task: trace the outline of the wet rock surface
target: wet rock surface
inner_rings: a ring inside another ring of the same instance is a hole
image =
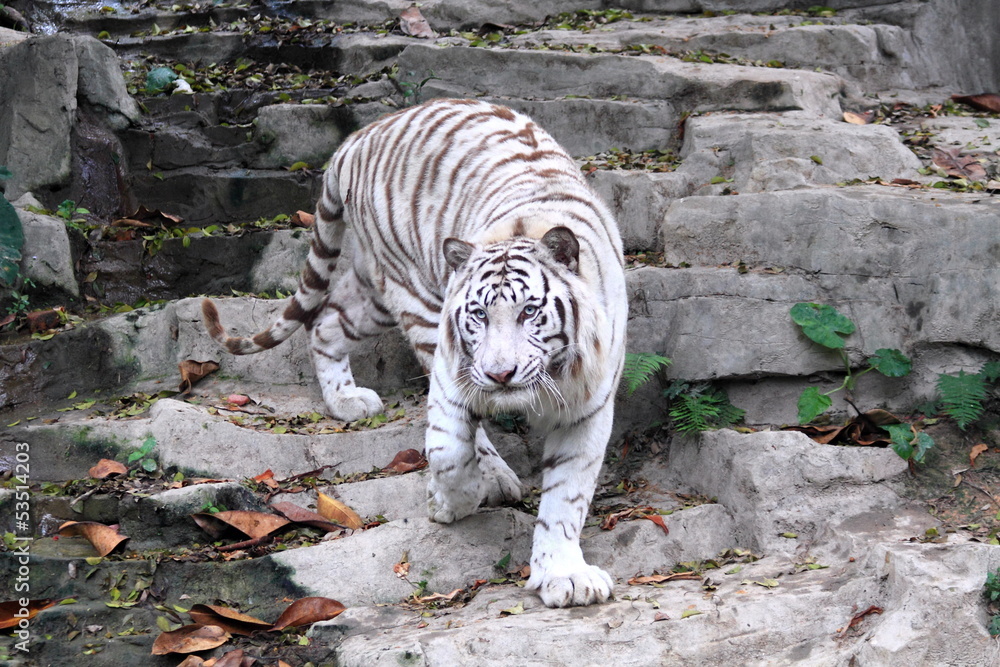
[[[204,657],[238,646],[268,664],[407,664],[838,665],[993,664],[997,658],[981,586],[1000,561],[984,519],[957,521],[925,487],[940,472],[942,499],[967,488],[978,513],[995,514],[991,451],[976,478],[958,434],[959,457],[911,470],[890,448],[823,445],[777,426],[796,421],[796,398],[805,386],[836,386],[843,361],[807,340],[787,316],[800,301],[834,304],[858,325],[845,350],[855,367],[880,347],[901,348],[915,363],[906,379],[863,377],[850,399],[834,402],[834,418],[877,407],[906,412],[933,396],[937,373],[975,370],[1000,352],[996,289],[1000,210],[996,201],[1000,117],[953,104],[947,96],[999,91],[998,16],[988,0],[783,2],[778,0],[625,0],[619,10],[598,2],[487,3],[434,0],[420,6],[438,37],[424,40],[402,34],[396,17],[410,2],[125,3],[108,7],[54,0],[10,4],[38,34],[0,30],[0,160],[14,175],[0,184],[17,207],[27,238],[21,272],[49,294],[92,306],[88,316],[41,340],[22,337],[0,347],[0,471],[12,479],[0,493],[0,530],[17,535],[16,464],[24,442],[31,451],[31,598],[73,599],[33,617],[29,653],[0,638],[0,663],[16,665],[119,664],[177,665],[181,657],[149,654],[162,625],[189,621],[176,607],[222,603],[271,622],[295,598],[324,595],[348,605],[340,616],[279,636],[238,638]],[[389,406],[384,420],[348,425],[325,417],[303,333],[253,358],[222,355],[202,330],[199,294],[217,296],[226,327],[239,334],[264,329],[284,305],[274,297],[294,289],[309,231],[285,217],[313,207],[324,162],[347,134],[389,112],[436,96],[484,98],[529,113],[563,143],[619,218],[629,258],[630,351],[667,354],[670,380],[714,381],[746,412],[747,432],[721,430],[690,438],[651,424],[667,421],[659,386],[618,398],[616,427],[582,544],[587,559],[612,573],[615,600],[590,608],[550,610],[523,587],[540,481],[539,443],[510,419],[489,425],[496,447],[531,490],[521,503],[481,511],[449,527],[425,520],[426,471],[386,472],[398,451],[423,449],[425,376],[398,331],[372,339],[351,362],[359,384],[379,390]],[[315,509],[325,495],[354,508],[363,526],[325,531],[299,526],[229,550],[247,536],[209,536],[190,515],[223,511],[274,511],[274,502]],[[117,524],[129,542],[103,559],[84,538],[55,534],[69,520]],[[150,93],[145,75],[156,66],[172,66],[193,94]],[[183,360],[217,361],[221,367],[185,394],[176,394]],[[0,598],[17,599],[18,555],[8,541],[0,557]],[[88,479],[100,458],[129,461],[129,478]],[[982,168],[978,181],[946,172],[963,155]],[[89,213],[57,209],[65,198]]]

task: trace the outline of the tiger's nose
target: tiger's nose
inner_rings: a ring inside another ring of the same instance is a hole
[[[508,384],[513,377],[516,371],[516,368],[506,371],[502,371],[494,373],[488,372],[485,374],[491,379],[502,386]]]

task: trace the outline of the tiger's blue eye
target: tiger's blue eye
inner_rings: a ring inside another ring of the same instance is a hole
[[[538,309],[535,305],[528,305],[522,310],[523,314],[527,317],[532,317],[537,313]]]
[[[477,309],[472,312],[474,317],[481,320],[485,320],[487,315],[483,309]]]

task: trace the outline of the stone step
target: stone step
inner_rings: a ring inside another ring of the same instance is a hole
[[[445,48],[420,44],[407,47],[399,57],[401,76],[425,84],[419,89],[420,96],[480,97],[500,101],[530,115],[574,155],[587,155],[616,146],[638,150],[676,148],[675,129],[683,113],[723,110],[776,111],[799,109],[830,118],[840,118],[839,100],[844,81],[833,75],[805,71],[686,63],[666,57],[485,49],[461,47]],[[580,120],[591,121],[581,133]]]
[[[905,30],[899,26],[850,24],[835,16],[828,18],[739,14],[706,18],[670,17],[615,21],[594,30],[541,30],[511,37],[511,42],[518,48],[592,48],[615,52],[661,52],[679,56],[689,54],[696,60],[703,55],[722,62],[735,59],[755,62],[760,65],[825,71],[832,72],[856,82],[866,90],[878,90],[895,87],[914,88],[919,74],[910,72],[907,66],[906,47],[914,48]]]

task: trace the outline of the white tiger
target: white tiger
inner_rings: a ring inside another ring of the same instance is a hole
[[[265,331],[248,338],[228,338],[212,301],[203,301],[204,322],[212,337],[234,354],[255,353],[283,342],[303,323],[310,332],[315,367],[330,414],[348,421],[376,414],[384,408],[376,392],[355,386],[347,356],[360,340],[399,323],[430,376],[425,456],[429,459],[428,511],[430,520],[446,524],[472,514],[483,501],[493,504],[521,498],[521,483],[496,452],[478,421],[487,414],[519,412],[547,433],[542,458],[543,480],[528,583],[548,606],[587,605],[609,598],[613,582],[606,572],[585,562],[579,540],[612,426],[614,396],[623,365],[627,306],[620,235],[614,218],[586,184],[577,164],[531,119],[503,107],[470,100],[436,100],[385,117],[349,137],[330,162],[317,210],[311,249],[296,292],[280,318]],[[356,231],[351,267],[331,289],[330,283],[347,223]]]

